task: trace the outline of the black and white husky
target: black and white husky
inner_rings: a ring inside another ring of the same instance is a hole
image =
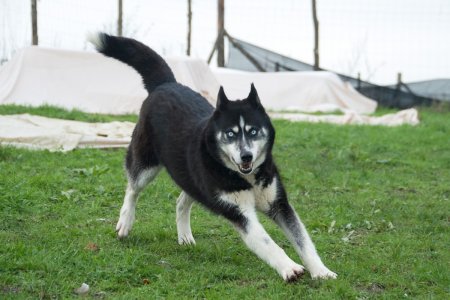
[[[128,177],[128,184],[116,229],[120,238],[128,236],[135,219],[135,209],[138,195],[164,167],[182,191],[177,200],[176,217],[179,244],[195,244],[190,225],[190,213],[193,202],[197,201],[215,213],[224,217],[233,224],[247,246],[258,256],[273,268],[287,281],[296,281],[304,272],[304,267],[294,262],[270,237],[258,220],[256,210],[261,211],[281,227],[295,248],[313,278],[336,278],[336,274],[328,269],[322,262],[304,226],[296,213],[288,202],[285,190],[271,154],[275,136],[274,128],[260,101],[256,90],[253,84],[247,99],[232,101],[228,100],[221,86],[215,110],[201,95],[178,83],[166,62],[156,53],[144,44],[132,39],[110,36],[102,33],[91,37],[91,41],[101,53],[130,65],[141,75],[149,96],[143,103],[126,157],[126,170]]]

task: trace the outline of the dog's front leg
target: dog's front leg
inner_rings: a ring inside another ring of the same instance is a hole
[[[302,276],[304,272],[304,268],[289,258],[282,248],[277,245],[268,234],[258,220],[254,202],[248,200],[254,197],[252,193],[248,191],[246,192],[235,193],[230,197],[226,197],[224,202],[227,202],[228,209],[233,209],[234,219],[229,218],[235,226],[247,246],[251,250],[260,258],[276,270],[285,281],[290,282],[295,281]],[[231,202],[229,198],[234,198]],[[239,213],[239,217],[235,216]]]
[[[290,282],[295,281],[304,274],[304,268],[290,259],[286,254],[283,249],[274,242],[257,219],[256,213],[252,212],[246,212],[245,214],[247,222],[243,227],[241,223],[236,227],[246,245],[259,257],[276,270],[285,281]]]
[[[288,203],[285,191],[281,183],[277,184],[276,178],[272,184],[276,184],[276,196],[274,200],[265,211],[283,230],[295,248],[313,279],[337,278],[337,274],[331,271],[323,264],[307,231],[304,225],[290,204]]]

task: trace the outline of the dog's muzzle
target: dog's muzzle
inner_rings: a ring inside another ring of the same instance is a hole
[[[241,161],[243,161],[239,164],[237,164],[240,172],[244,174],[248,174],[252,172],[253,168],[253,162],[252,164],[253,157],[251,153],[252,152],[243,152],[241,155]]]
[[[238,167],[241,173],[246,174],[248,174],[252,172],[253,168],[253,163],[251,162],[244,162],[240,164],[238,164]]]

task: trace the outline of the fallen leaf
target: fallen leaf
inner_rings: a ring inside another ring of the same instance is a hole
[[[91,242],[87,244],[85,248],[87,250],[96,252],[100,250],[100,247],[96,244],[92,242]]]

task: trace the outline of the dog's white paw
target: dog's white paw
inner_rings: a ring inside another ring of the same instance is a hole
[[[193,237],[192,233],[179,233],[178,236],[178,243],[181,245],[195,245],[196,243]]]
[[[280,271],[280,274],[286,282],[294,282],[296,281],[303,276],[305,272],[305,268],[298,264],[294,263]]]
[[[125,212],[121,212],[119,220],[116,226],[116,231],[118,235],[119,238],[123,238],[127,236],[131,230],[135,219],[135,215],[134,212],[124,211]]]
[[[312,279],[335,279],[337,278],[337,274],[333,272],[324,266],[320,268],[319,268],[316,270],[310,272],[311,274]]]

